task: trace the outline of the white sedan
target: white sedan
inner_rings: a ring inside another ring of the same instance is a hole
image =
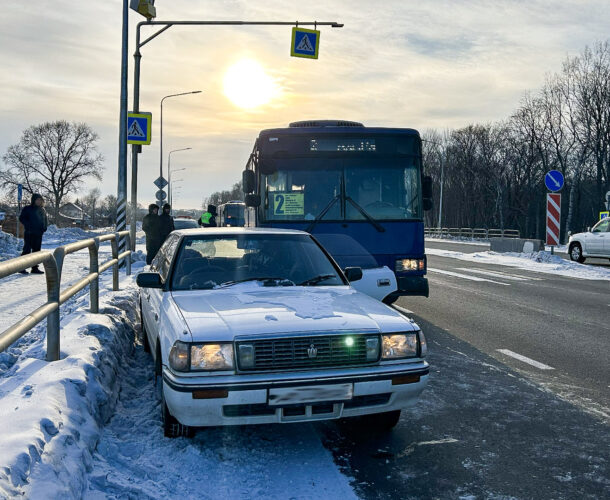
[[[604,218],[597,223],[593,228],[586,232],[571,235],[569,239],[568,249],[571,260],[583,263],[587,257],[593,257],[610,258],[610,218]]]
[[[162,400],[164,431],[168,437],[191,435],[194,427],[322,420],[349,417],[361,417],[379,428],[392,428],[398,421],[402,409],[414,404],[427,383],[429,367],[425,360],[426,341],[418,325],[395,310],[351,287],[349,282],[362,278],[361,268],[341,269],[309,233],[291,230],[231,228],[208,228],[173,231],[153,261],[149,272],[140,273],[137,278],[140,294],[144,347],[152,352]]]

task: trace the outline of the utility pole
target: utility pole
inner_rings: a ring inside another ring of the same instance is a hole
[[[127,87],[128,73],[128,0],[123,0],[122,27],[122,45],[121,64],[120,107],[119,140],[118,169],[117,204],[116,225],[116,231],[124,231],[126,227],[127,182],[127,109],[128,91]],[[125,237],[119,239],[119,254],[125,250]]]

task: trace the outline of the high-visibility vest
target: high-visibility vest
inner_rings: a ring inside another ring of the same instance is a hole
[[[201,215],[201,223],[204,224],[210,224],[210,219],[212,218],[212,214],[210,212],[206,212]]]

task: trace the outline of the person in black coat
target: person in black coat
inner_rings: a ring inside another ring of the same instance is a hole
[[[142,228],[146,235],[146,263],[150,265],[157,253],[163,241],[161,237],[160,217],[158,215],[158,205],[154,204],[149,204],[149,212],[143,219]]]
[[[19,221],[24,225],[24,243],[22,255],[25,255],[34,252],[40,251],[44,232],[46,232],[48,225],[48,219],[47,214],[44,208],[44,199],[40,194],[34,193],[31,198],[31,204],[23,208],[19,217]],[[38,265],[34,265],[31,270],[32,274],[45,274],[40,270]],[[27,270],[22,270],[21,274],[27,274]]]
[[[162,213],[159,217],[160,222],[161,245],[164,242],[171,232],[175,230],[174,221],[173,217],[170,214],[171,210],[171,206],[167,203],[163,206]]]

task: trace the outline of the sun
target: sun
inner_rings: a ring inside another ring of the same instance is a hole
[[[267,74],[259,63],[250,59],[244,59],[236,63],[229,67],[224,77],[223,83],[224,93],[236,106],[247,109],[257,107],[267,103],[279,93],[278,86],[271,77]]]

